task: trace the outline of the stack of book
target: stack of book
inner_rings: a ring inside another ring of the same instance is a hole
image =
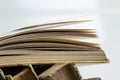
[[[99,46],[99,44],[89,42],[81,41],[82,39],[87,38],[96,38],[97,36],[94,29],[54,29],[54,27],[58,27],[63,26],[76,24],[90,21],[88,20],[82,20],[78,21],[73,21],[59,22],[36,25],[26,27],[17,29],[12,32],[16,32],[16,33],[4,36],[0,38],[0,80],[102,80],[99,78],[82,79],[82,78],[77,69],[77,67],[75,67],[75,64],[90,64],[107,63],[108,61],[104,52]],[[77,39],[77,40],[74,39],[78,38]]]

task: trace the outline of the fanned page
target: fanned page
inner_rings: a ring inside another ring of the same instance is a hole
[[[81,23],[86,22],[92,21],[90,20],[77,20],[75,21],[71,21],[57,22],[51,23],[47,23],[36,25],[29,26],[21,28],[14,30],[15,31],[19,31],[32,29],[37,28],[43,28],[43,29],[56,27],[61,26],[69,25]]]
[[[0,66],[8,65],[27,64],[31,64],[50,63],[61,63],[65,62],[70,63],[107,63],[108,61],[104,52],[97,43],[93,43],[84,41],[81,41],[82,39],[87,38],[96,38],[97,36],[94,29],[51,29],[47,28],[52,26],[55,27],[65,25],[76,24],[89,21],[90,20],[83,20],[79,21],[75,21],[61,22],[49,23],[26,27],[15,30],[13,31],[23,31],[17,33],[1,37],[0,40]],[[74,40],[74,38],[78,38],[80,40]],[[39,28],[40,26],[40,29],[35,29],[36,27]],[[43,28],[45,29],[41,29],[41,27]],[[24,31],[25,30],[27,31]]]

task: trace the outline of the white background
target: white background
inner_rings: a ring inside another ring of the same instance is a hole
[[[120,36],[119,38],[120,32],[120,27],[119,29],[120,23],[120,1],[118,0],[0,0],[0,34],[1,36],[6,33],[19,27],[23,27],[25,26],[43,23],[48,22],[62,21],[73,20],[90,19],[94,20],[94,21],[87,23],[82,24],[74,26],[70,26],[70,28],[87,28],[85,27],[93,28],[97,29],[100,37],[98,40],[98,42],[99,42],[106,53],[108,58],[110,59],[110,63],[108,64],[95,65],[85,66],[78,66],[81,74],[83,77],[84,78],[97,77],[101,77],[102,79],[103,80],[120,80],[119,74],[120,68],[120,63],[119,65],[120,57],[120,49],[119,51],[120,45]]]

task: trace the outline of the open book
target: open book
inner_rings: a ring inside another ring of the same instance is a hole
[[[0,72],[0,80],[7,80],[5,79],[14,80],[62,80],[60,79],[65,80],[80,80],[82,79],[77,69],[78,68],[75,68],[74,64],[43,64],[39,65],[35,65],[21,66],[15,66],[5,67],[1,67]]]
[[[81,40],[81,39],[88,38],[96,38],[97,36],[94,29],[54,29],[53,27],[77,24],[80,23],[90,21],[88,20],[79,21],[69,21],[63,22],[49,23],[31,26],[22,28],[13,31],[17,32],[17,33],[0,37],[0,66],[17,65],[33,64],[52,63],[80,63],[84,64],[101,63],[107,63],[108,61],[104,52],[100,47],[99,44],[82,41]],[[79,38],[79,40],[74,40],[75,38]]]

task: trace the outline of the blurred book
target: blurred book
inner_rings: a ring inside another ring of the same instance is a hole
[[[82,78],[77,69],[74,65],[75,64],[54,64],[52,67],[45,71],[41,74],[38,76],[40,80],[81,80]]]

